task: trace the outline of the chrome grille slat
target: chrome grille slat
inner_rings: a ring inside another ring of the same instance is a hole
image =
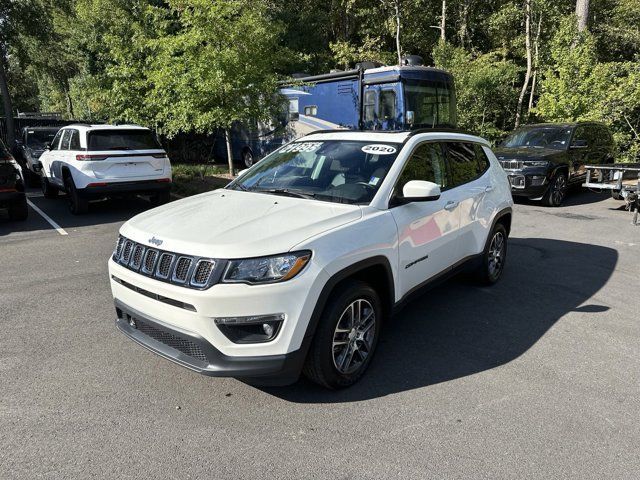
[[[198,257],[178,254],[161,250],[138,243],[120,235],[112,255],[113,260],[124,267],[160,281],[171,283],[176,285],[198,289],[204,289],[212,285],[217,264],[215,259]]]

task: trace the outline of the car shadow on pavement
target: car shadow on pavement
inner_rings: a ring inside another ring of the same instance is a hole
[[[568,207],[591,204],[601,202],[610,199],[611,195],[610,191],[599,192],[577,187],[571,188],[564,200],[561,207]],[[514,197],[514,201],[519,204],[542,206],[541,201],[537,200],[538,201],[531,200],[521,197]],[[549,208],[553,210],[553,207],[543,207],[545,208]]]
[[[382,333],[375,357],[363,378],[352,387],[339,391],[328,391],[303,378],[294,386],[262,389],[287,401],[305,403],[327,403],[361,401],[449,381],[499,367],[523,355],[559,320],[567,313],[576,311],[595,317],[609,307],[588,302],[605,284],[612,274],[618,260],[618,251],[605,247],[550,239],[528,238],[512,238],[509,244],[508,261],[503,279],[493,287],[478,287],[463,277],[454,278],[413,301],[387,323]]]

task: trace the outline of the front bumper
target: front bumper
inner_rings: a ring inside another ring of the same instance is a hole
[[[549,184],[549,180],[545,172],[540,172],[526,173],[516,170],[506,170],[507,175],[511,186],[511,192],[513,196],[524,197],[532,199],[542,197],[548,188]]]
[[[78,194],[86,198],[98,198],[115,195],[140,194],[154,194],[165,191],[169,191],[171,187],[171,182],[153,180],[151,181],[114,182],[105,185],[95,186],[90,186],[77,190]]]
[[[302,348],[290,353],[277,355],[234,357],[225,355],[202,337],[193,333],[188,333],[149,317],[117,300],[116,301],[116,324],[119,330],[137,343],[159,355],[189,369],[208,376],[241,378],[256,383],[275,385],[285,385],[295,382],[300,374],[304,360],[304,352]]]

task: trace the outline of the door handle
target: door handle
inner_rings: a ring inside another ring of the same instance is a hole
[[[459,204],[459,202],[455,201],[449,201],[445,204],[444,209],[450,211],[456,208]]]
[[[487,193],[492,192],[494,189],[495,188],[491,185],[489,185],[485,187],[484,191]]]

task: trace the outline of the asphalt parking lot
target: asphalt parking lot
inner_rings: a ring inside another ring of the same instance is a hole
[[[493,288],[479,288],[462,278],[449,281],[408,306],[386,326],[376,356],[364,380],[348,390],[330,393],[305,380],[287,388],[256,388],[232,379],[208,378],[179,367],[142,349],[116,331],[106,265],[121,223],[150,206],[144,200],[95,204],[88,215],[75,217],[68,213],[64,199],[46,200],[33,189],[29,199],[57,228],[32,208],[27,223],[11,223],[0,213],[0,478],[179,478],[484,479],[521,478],[632,479],[640,477],[640,229],[631,225],[631,215],[606,195],[575,193],[563,208],[551,209],[535,204],[516,204],[507,268],[502,281]]]

